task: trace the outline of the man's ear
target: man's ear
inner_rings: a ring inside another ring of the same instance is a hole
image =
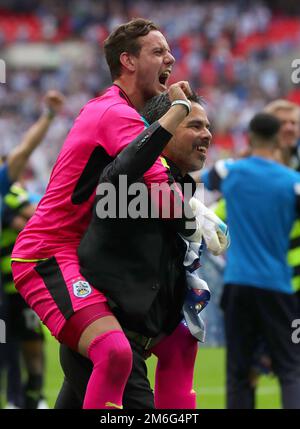
[[[127,52],[123,52],[120,56],[120,62],[125,69],[131,72],[134,72],[136,69],[135,61],[135,57]]]

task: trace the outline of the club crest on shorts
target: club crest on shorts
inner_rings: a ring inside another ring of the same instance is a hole
[[[86,281],[80,280],[74,283],[73,284],[73,292],[76,297],[83,298],[87,296],[92,292],[90,284]]]

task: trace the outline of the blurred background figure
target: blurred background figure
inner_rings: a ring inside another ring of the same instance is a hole
[[[37,316],[26,304],[20,295],[16,291],[12,277],[10,259],[12,249],[19,231],[21,231],[35,211],[36,205],[31,202],[30,196],[21,184],[15,183],[10,189],[9,193],[5,196],[4,201],[2,215],[1,258],[0,264],[1,274],[1,284],[4,295],[5,317],[7,329],[7,343],[2,346],[4,357],[4,366],[7,370],[7,403],[6,408],[37,408],[39,402],[42,398],[42,393],[44,370],[44,357],[43,344],[44,338],[41,323]],[[21,350],[28,378],[23,387],[21,372]]]
[[[274,157],[277,161],[294,169],[300,172],[300,156],[299,147],[300,125],[300,107],[296,103],[283,99],[276,99],[269,103],[264,108],[264,112],[274,115],[280,122],[280,129],[278,135],[278,146],[275,150]],[[217,293],[212,294],[213,300],[213,304],[210,308],[206,310],[206,319],[208,323],[208,329],[212,330],[210,338],[218,338],[218,343],[223,345],[223,317],[218,306],[220,306],[222,296],[224,271],[226,263],[223,258],[216,258],[205,252],[205,258],[202,269],[204,277],[213,284],[217,291]],[[287,257],[288,262],[292,269],[292,287],[300,303],[300,248],[299,244],[300,234],[300,220],[296,220],[289,235],[290,239]],[[267,344],[259,336],[253,355],[253,360],[250,372],[251,385],[255,388],[257,387],[260,375],[272,375],[272,362]],[[226,222],[226,201],[222,198],[212,206],[218,216]],[[240,153],[239,157],[251,156],[251,148],[247,146],[247,149]]]
[[[251,156],[238,160],[218,161],[213,168],[202,175],[202,179],[207,189],[216,189],[223,193],[227,209],[227,221],[231,234],[231,246],[228,251],[224,279],[225,287],[222,301],[225,317],[225,328],[227,352],[226,360],[227,390],[227,407],[238,409],[255,408],[255,388],[250,377],[255,353],[262,355],[261,345],[266,347],[271,358],[273,371],[279,379],[283,408],[300,408],[300,345],[292,341],[292,323],[299,315],[299,303],[292,287],[292,271],[287,262],[287,255],[289,247],[289,234],[296,219],[300,219],[300,174],[280,164],[276,159],[276,150],[279,145],[278,135],[281,129],[280,121],[272,115],[265,113],[259,113],[254,116],[249,125]]]
[[[300,172],[300,149],[299,145],[300,129],[300,106],[293,102],[283,99],[276,99],[265,106],[264,111],[273,115],[280,121],[279,142],[279,148],[278,161]]]
[[[0,305],[2,317],[6,322],[7,334],[7,343],[0,345],[0,380],[4,378],[2,372],[7,372],[6,382],[2,384],[2,392],[6,383],[6,398],[7,402],[6,408],[24,408],[28,409],[45,408],[47,405],[43,397],[43,383],[45,367],[44,344],[44,336],[41,323],[36,314],[28,307],[23,299],[17,292],[14,286],[11,270],[10,258],[12,249],[18,234],[25,226],[27,222],[34,213],[39,196],[35,194],[29,194],[26,190],[26,180],[23,184],[22,176],[19,176],[20,182],[13,184],[3,199],[1,212],[2,230],[0,240],[0,258],[1,292],[2,300]],[[63,95],[56,91],[48,91],[44,98],[44,110],[37,122],[28,130],[20,144],[14,151],[27,154],[42,142],[56,114],[61,111],[64,100]],[[24,364],[27,377],[26,381],[22,383],[22,372],[21,357]]]

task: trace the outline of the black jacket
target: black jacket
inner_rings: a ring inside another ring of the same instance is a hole
[[[163,332],[170,333],[177,325],[181,319],[181,310],[186,291],[185,274],[183,263],[185,248],[184,243],[175,231],[179,229],[178,222],[161,219],[132,219],[128,218],[102,219],[96,215],[96,207],[101,198],[96,196],[93,218],[86,233],[81,242],[78,251],[82,275],[95,287],[106,294],[114,312],[123,327],[151,337]],[[105,169],[99,182],[115,183],[115,179],[120,171],[120,160],[117,160]],[[171,164],[171,171],[176,181],[183,183],[188,181],[194,183],[190,176],[182,178],[175,166]],[[126,155],[127,148],[121,153]],[[133,177],[128,183],[132,183]],[[134,182],[144,180],[139,179]]]

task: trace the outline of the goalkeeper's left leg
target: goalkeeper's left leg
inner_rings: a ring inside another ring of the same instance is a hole
[[[173,333],[162,340],[155,346],[150,351],[158,357],[158,361],[156,371],[154,396],[155,394],[155,407],[159,409],[196,409],[196,394],[193,388],[193,381],[194,367],[197,351],[197,347],[198,341],[190,333],[187,327],[181,322]]]

